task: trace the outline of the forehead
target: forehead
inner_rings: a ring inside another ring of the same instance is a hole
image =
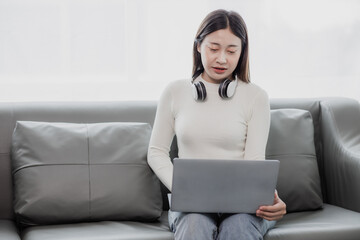
[[[224,29],[221,29],[216,31],[209,34],[205,37],[204,41],[208,43],[215,43],[224,46],[228,46],[232,45],[241,46],[241,39],[234,34],[233,35],[232,31],[228,28]]]

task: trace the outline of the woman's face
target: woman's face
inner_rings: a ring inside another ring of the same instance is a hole
[[[232,33],[230,29],[227,28],[225,29],[218,30],[206,36],[201,45],[198,45],[197,49],[201,56],[201,60],[204,67],[204,71],[202,75],[203,79],[209,82],[214,83],[218,83],[227,78],[231,76],[237,65],[240,57],[241,51],[241,39]]]

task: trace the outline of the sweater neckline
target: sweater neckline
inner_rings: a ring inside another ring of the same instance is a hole
[[[217,93],[220,85],[220,83],[211,83],[203,79],[201,75],[194,81],[200,81],[204,83],[206,90],[208,93],[213,92]]]

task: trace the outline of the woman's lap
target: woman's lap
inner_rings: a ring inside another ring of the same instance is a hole
[[[252,239],[262,239],[263,235],[275,225],[276,221],[268,221],[251,214],[223,214],[185,213],[169,211],[169,224],[170,228],[175,234],[175,240],[185,239],[189,240],[191,239],[202,240],[219,239],[217,240],[228,239],[241,238],[249,240]]]

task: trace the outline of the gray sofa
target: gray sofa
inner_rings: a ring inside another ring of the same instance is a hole
[[[299,239],[330,240],[351,240],[360,239],[360,104],[356,101],[344,98],[325,98],[323,99],[271,99],[271,107],[273,116],[267,151],[268,158],[279,158],[283,166],[279,184],[279,193],[287,202],[289,213],[265,236],[266,240],[282,239],[291,240]],[[36,223],[24,224],[18,205],[14,206],[14,199],[19,197],[17,188],[24,188],[19,183],[14,166],[12,151],[12,136],[17,121],[84,123],[123,122],[143,122],[152,124],[155,116],[157,102],[96,102],[72,103],[65,102],[61,103],[0,103],[0,239],[9,240],[23,239],[34,240],[105,239],[109,240],[130,239],[173,239],[173,235],[169,230],[167,220],[168,207],[165,188],[154,180],[154,184],[159,184],[158,193],[163,196],[162,209],[157,220],[129,220],[102,216],[94,220],[78,221],[70,220],[66,222],[66,214],[66,209],[51,209],[51,214],[57,213],[65,216],[61,223],[41,221]],[[174,157],[177,153],[175,140],[170,153]],[[60,198],[76,199],[76,197],[64,194]],[[305,149],[303,154],[292,154],[300,149]],[[46,207],[36,209],[35,213],[45,211]],[[26,196],[22,196],[23,205],[27,204]],[[32,197],[42,195],[31,191]],[[30,188],[32,179],[25,182]],[[290,134],[286,135],[286,131],[294,131]],[[134,187],[130,183],[129,192]],[[293,117],[301,121],[292,121]],[[115,207],[109,203],[108,208]],[[315,155],[315,165],[312,159]],[[54,192],[50,187],[49,193]],[[279,140],[283,136],[284,140]]]

